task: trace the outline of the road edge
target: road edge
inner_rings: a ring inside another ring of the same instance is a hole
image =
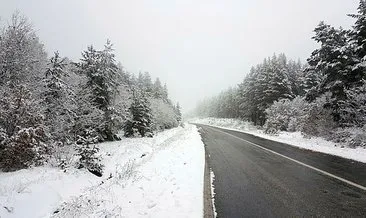
[[[212,194],[211,181],[210,169],[209,164],[210,166],[209,159],[209,155],[206,148],[206,146],[204,143],[205,157],[204,177],[204,200],[203,198],[204,203],[204,207],[203,216],[205,218],[213,218],[215,217],[214,212],[212,198],[213,198]]]
[[[204,179],[204,218],[212,218],[216,217],[214,215],[212,200],[211,185],[211,178],[210,173],[209,160],[208,162],[209,157],[207,153],[206,146],[205,144],[205,160]]]

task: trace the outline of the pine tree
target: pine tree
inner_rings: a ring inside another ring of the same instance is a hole
[[[150,72],[145,72],[143,76],[143,89],[149,96],[152,95],[153,91],[153,85],[150,74],[148,73]]]
[[[331,92],[335,98],[344,100],[345,95],[344,90],[348,85],[348,80],[347,76],[349,76],[350,67],[348,64],[347,48],[345,47],[347,44],[347,32],[342,29],[336,29],[322,22],[314,29],[315,35],[313,38],[316,42],[320,43],[320,48],[313,51],[311,56],[308,60],[309,66],[309,70],[313,70],[318,72],[322,75],[322,79],[323,79],[317,88],[317,96],[318,96],[326,92]]]
[[[240,101],[239,108],[239,116],[244,119],[251,121],[256,125],[258,124],[259,117],[261,116],[259,111],[258,109],[258,105],[259,103],[255,97],[259,94],[257,86],[255,84],[260,84],[258,83],[257,82],[258,75],[260,71],[260,69],[258,65],[256,68],[252,67],[250,72],[245,78],[241,84],[239,84],[239,97]]]
[[[304,90],[307,96],[308,101],[309,100],[312,99],[315,99],[317,95],[318,94],[317,89],[320,84],[322,80],[322,75],[317,71],[312,68],[309,67],[304,70],[304,81],[303,86],[304,84]]]
[[[352,62],[351,64],[353,67],[350,73],[349,81],[356,84],[352,87],[362,86],[362,79],[366,79],[366,39],[366,0],[360,0],[357,12],[357,14],[352,14],[348,16],[356,19],[355,24],[350,32],[349,42],[350,44],[352,55]]]
[[[95,50],[92,46],[89,46],[87,50],[83,52],[81,62],[78,66],[79,66],[80,72],[85,74],[88,78],[87,85],[91,87],[92,93],[91,100],[97,108],[104,112],[105,120],[105,125],[102,131],[103,138],[106,140],[116,140],[116,130],[114,127],[112,118],[114,113],[114,109],[113,107],[115,98],[118,91],[116,82],[117,74],[117,66],[115,62],[112,45],[108,40],[103,51],[99,51]]]
[[[276,54],[271,58],[266,59],[256,67],[251,69],[250,73],[239,86],[238,97],[240,99],[239,110],[238,114],[242,117],[251,121],[256,125],[263,125],[266,119],[265,114],[265,110],[276,101],[280,99],[291,99],[294,97],[293,88],[295,85],[290,82],[289,75],[289,68],[287,59],[284,54],[280,54],[277,58]]]
[[[163,97],[163,88],[162,86],[159,78],[156,78],[156,79],[153,85],[153,97],[157,99],[162,99]]]
[[[99,148],[94,144],[104,141],[104,136],[102,135],[105,125],[105,119],[104,112],[94,105],[95,104],[89,100],[92,99],[93,94],[91,89],[84,81],[82,76],[79,84],[75,91],[75,100],[76,106],[74,110],[74,120],[71,132],[74,140],[77,153],[79,156],[78,168],[85,168],[97,176],[101,176],[103,172],[103,166],[100,161],[101,161],[98,155]]]
[[[176,114],[178,123],[180,123],[182,120],[181,108],[179,102],[177,102],[175,109]]]
[[[294,96],[292,92],[292,88],[289,79],[288,71],[287,66],[287,60],[284,54],[279,55],[278,58],[275,54],[272,58],[273,59],[269,59],[269,65],[265,67],[264,72],[268,74],[266,78],[267,88],[264,93],[265,95],[263,99],[266,104],[266,109],[275,101],[279,99],[292,99]]]
[[[97,107],[90,99],[92,99],[93,95],[91,88],[87,84],[82,77],[75,91],[75,101],[76,105],[74,113],[75,114],[74,121],[72,129],[73,137],[76,144],[92,144],[104,141],[103,131],[105,124],[105,117],[104,112]]]
[[[106,123],[104,129],[105,138],[110,141],[119,139],[116,134],[118,130],[116,127],[116,122],[113,121],[119,118],[119,113],[114,106],[115,104],[116,95],[118,95],[117,72],[118,68],[115,60],[115,56],[113,52],[114,51],[112,47],[113,46],[109,40],[108,40],[103,51],[101,51],[101,56],[102,70],[104,70],[105,78],[103,85],[104,85],[104,91],[101,93],[105,93],[104,97],[105,101],[105,107],[100,109],[105,112],[105,121]]]
[[[288,73],[288,77],[291,85],[292,92],[294,96],[304,96],[306,92],[306,82],[305,66],[303,66],[299,59],[297,62],[290,60],[289,60],[287,64]]]
[[[45,107],[45,123],[48,130],[48,134],[52,141],[51,143],[61,144],[62,145],[70,143],[72,141],[70,133],[73,122],[74,115],[73,110],[75,105],[74,102],[74,93],[68,85],[64,80],[69,75],[65,69],[67,64],[65,58],[61,58],[58,52],[55,52],[54,56],[50,60],[49,66],[45,73],[44,83],[45,89],[42,94],[43,99],[43,103]]]
[[[114,103],[112,109],[114,109],[112,114],[112,118],[113,124],[115,130],[119,130],[123,129],[124,122],[125,122],[129,114],[128,110],[131,102],[129,101],[130,95],[131,90],[135,87],[134,86],[131,73],[130,73],[124,69],[123,68],[121,64],[119,64],[118,67],[117,76],[117,80],[116,82],[118,91],[115,96]]]
[[[140,91],[134,90],[133,92],[133,96],[132,103],[130,107],[131,119],[126,122],[124,130],[125,132],[125,136],[128,137],[136,136],[138,134],[142,136],[143,137],[148,136],[146,137],[151,137],[153,136],[152,127],[153,123],[152,122],[153,116],[152,118],[151,110],[148,99],[145,95],[145,93]]]
[[[311,101],[327,92],[331,93],[331,99],[329,105],[325,105],[332,110],[334,120],[341,126],[345,125],[349,121],[344,120],[344,114],[348,99],[347,96],[347,90],[353,87],[362,80],[359,74],[354,69],[353,64],[352,51],[350,48],[348,41],[348,31],[343,30],[342,28],[336,29],[322,22],[314,29],[315,35],[313,38],[316,42],[320,43],[320,48],[313,51],[311,56],[308,60],[309,66],[308,70],[318,72],[321,74],[321,82],[307,93],[307,100]]]
[[[78,169],[82,169],[80,168],[85,168],[96,176],[101,177],[103,173],[103,170],[104,166],[101,162],[101,160],[99,156],[98,157],[99,148],[92,144],[82,144],[77,147],[78,156],[79,155],[80,156]]]
[[[145,90],[144,85],[144,76],[142,72],[139,72],[138,77],[136,79],[136,86],[141,90]]]
[[[168,94],[168,90],[166,82],[163,87],[162,95],[162,99],[166,102],[169,102]]]

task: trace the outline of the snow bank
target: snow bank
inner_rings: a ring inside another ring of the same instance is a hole
[[[105,167],[104,175],[100,178],[84,170],[69,169],[65,172],[59,169],[45,166],[9,173],[0,173],[0,217],[128,217],[202,217],[203,211],[203,181],[204,159],[204,147],[196,127],[188,124],[185,128],[177,128],[160,133],[153,138],[124,139],[121,141],[104,143],[100,144],[100,151]]]
[[[189,121],[192,123],[199,123],[223,128],[231,130],[237,130],[271,140],[280,142],[292,145],[301,148],[315,151],[329,154],[366,163],[366,149],[362,148],[354,148],[344,147],[343,144],[331,142],[319,137],[304,138],[301,132],[280,132],[276,135],[270,135],[266,134],[261,130],[251,124],[251,123],[234,119],[208,118],[202,119],[193,119]]]

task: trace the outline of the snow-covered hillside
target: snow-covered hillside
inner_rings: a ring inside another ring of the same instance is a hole
[[[227,129],[242,131],[254,135],[264,138],[288,144],[305,149],[311,150],[338,156],[366,163],[366,149],[361,147],[355,148],[350,148],[338,143],[331,142],[319,137],[306,138],[299,132],[286,132],[282,131],[275,135],[264,134],[264,131],[259,129],[248,122],[243,121],[236,119],[210,118],[205,118],[201,119],[192,119],[191,122],[194,123],[198,123],[220,127]]]
[[[185,128],[180,127],[160,133],[153,138],[144,138],[122,139],[122,141],[104,143],[100,144],[100,152],[105,168],[103,177],[97,177],[87,171],[70,168],[65,171],[47,166],[33,168],[10,173],[0,173],[0,217],[94,217],[201,217],[203,212],[203,188],[204,148],[200,136],[195,126],[187,124]]]

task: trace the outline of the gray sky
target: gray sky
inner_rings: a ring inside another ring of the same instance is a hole
[[[315,26],[322,20],[337,27],[342,26],[348,29],[354,21],[345,15],[356,11],[358,0],[213,0],[114,0],[97,1],[65,0],[0,0],[0,14],[3,24],[17,8],[31,20],[41,39],[50,53],[58,49],[62,55],[77,60],[82,52],[90,43],[101,49],[107,38],[111,40],[115,46],[117,58],[130,72],[146,71],[166,82],[173,101],[179,101],[185,110],[194,108],[197,101],[205,96],[210,96],[241,82],[250,67],[259,63],[265,58],[275,53],[285,53],[289,58],[305,60],[317,45],[311,39]]]

